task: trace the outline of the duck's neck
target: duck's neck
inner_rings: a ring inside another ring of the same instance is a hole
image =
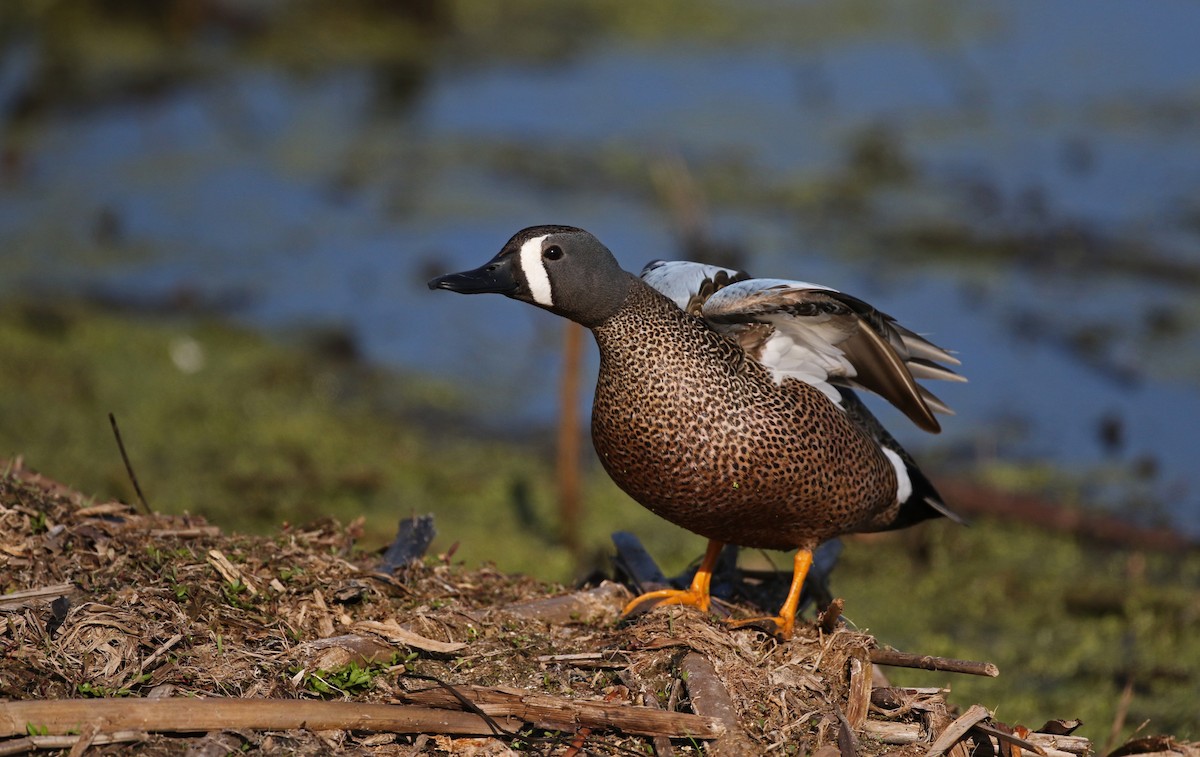
[[[639,279],[635,279],[620,307],[602,323],[592,328],[601,356],[601,374],[616,369],[630,375],[643,375],[660,370],[670,372],[674,370],[667,358],[676,352],[691,355],[696,359],[729,360],[729,366],[742,362],[736,354],[739,350],[730,342],[714,332],[700,319],[681,311],[675,303]]]

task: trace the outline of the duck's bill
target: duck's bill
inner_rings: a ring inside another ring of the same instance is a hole
[[[448,274],[433,279],[428,282],[429,289],[442,289],[465,294],[488,293],[513,294],[517,289],[518,285],[508,261],[494,260],[474,270]]]

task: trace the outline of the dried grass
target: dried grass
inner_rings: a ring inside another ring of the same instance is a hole
[[[354,552],[356,529],[329,522],[285,528],[271,538],[224,534],[197,518],[141,515],[118,503],[91,504],[77,493],[16,467],[0,478],[0,585],[6,593],[47,587],[45,593],[0,601],[0,696],[13,700],[65,700],[83,697],[333,699],[375,704],[414,701],[440,682],[478,693],[478,716],[506,716],[528,696],[572,718],[571,701],[701,711],[701,683],[725,692],[735,711],[723,737],[714,741],[629,735],[597,724],[546,731],[535,722],[514,739],[429,733],[408,735],[344,729],[330,731],[229,729],[196,734],[82,732],[94,754],[127,749],[110,739],[137,740],[146,754],[247,750],[263,753],[510,754],[514,749],[548,754],[707,753],[805,754],[832,748],[864,754],[924,754],[954,718],[939,690],[889,690],[868,661],[875,640],[840,626],[830,633],[806,624],[785,644],[752,632],[730,632],[715,620],[682,608],[659,610],[623,628],[612,623],[625,593],[612,585],[562,601],[545,598],[570,592],[530,580],[431,560],[391,577],[375,573],[376,556]],[[36,733],[0,744],[0,749],[65,747],[61,737]],[[712,681],[684,680],[687,654],[711,663]],[[52,603],[65,583],[71,607],[58,615]],[[1087,741],[1063,735],[1053,748],[1084,749]],[[997,743],[973,731],[976,746]]]

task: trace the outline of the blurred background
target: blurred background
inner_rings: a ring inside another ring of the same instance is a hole
[[[354,524],[364,546],[385,544],[401,515],[434,511],[441,535],[434,549],[561,581],[603,564],[612,529],[632,529],[672,571],[701,554],[702,542],[658,521],[616,492],[594,463],[584,428],[578,475],[556,468],[556,424],[588,409],[596,356],[586,344],[579,383],[564,383],[564,322],[520,303],[427,292],[428,277],[482,264],[521,226],[562,222],[594,231],[631,271],[653,258],[688,257],[828,285],[857,295],[960,354],[969,384],[934,387],[958,413],[932,438],[875,402],[874,407],[949,496],[982,519],[969,533],[940,525],[851,546],[834,586],[885,641],[1037,668],[1005,694],[1020,714],[1057,690],[1068,718],[1089,707],[1102,722],[1092,738],[1131,732],[1139,711],[1170,728],[1194,727],[1200,651],[1185,631],[1200,621],[1195,540],[1200,534],[1200,328],[1200,6],[1194,3],[773,1],[461,0],[10,0],[0,5],[0,458],[14,459],[99,497],[133,497],[105,415],[116,413],[143,487],[156,510],[199,513],[227,528],[264,530],[329,514]],[[1035,619],[1024,615],[1048,573],[1067,581]],[[906,565],[901,590],[879,578],[879,561]],[[941,603],[954,607],[962,624],[911,610]],[[582,504],[579,524],[561,521],[563,497]],[[1108,534],[1099,552],[1081,534],[1081,522]],[[996,616],[1027,630],[1016,641]]]

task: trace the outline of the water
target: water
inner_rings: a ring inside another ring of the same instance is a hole
[[[408,95],[397,97],[385,72],[368,59],[303,70],[205,47],[220,62],[146,96],[59,102],[24,128],[10,115],[5,139],[12,161],[0,186],[0,292],[33,286],[156,300],[182,290],[238,304],[237,317],[266,328],[333,322],[352,330],[370,359],[486,387],[478,412],[493,423],[548,423],[555,393],[558,322],[542,312],[497,298],[463,298],[424,290],[428,275],[479,265],[520,226],[554,221],[589,227],[634,271],[650,258],[677,256],[676,236],[648,169],[678,155],[693,170],[715,238],[740,246],[753,273],[818,281],[857,294],[961,353],[970,383],[936,388],[959,413],[941,437],[925,437],[891,414],[889,422],[912,447],[968,451],[978,459],[1046,460],[1094,478],[1092,498],[1113,507],[1145,495],[1162,502],[1178,524],[1200,534],[1200,483],[1193,442],[1200,417],[1200,303],[1193,280],[1141,264],[1146,260],[1194,273],[1200,264],[1200,50],[1194,43],[1200,6],[1183,3],[939,4],[904,16],[867,2],[849,22],[833,8],[828,33],[812,27],[821,5],[711,6],[730,26],[721,33],[697,32],[681,17],[677,33],[602,31],[552,58],[502,56],[505,34],[458,57],[450,34]],[[0,103],[11,104],[34,81],[41,51],[28,40],[0,55]],[[866,137],[878,140],[895,173],[865,177],[849,157]],[[953,252],[923,250],[918,231],[969,230]],[[1116,418],[1125,430],[1121,449],[1105,449],[1097,429]],[[1075,249],[1059,242],[1077,232],[1100,242]],[[831,211],[823,199],[840,186],[850,200]],[[1147,478],[1105,477],[1114,469],[1148,468]]]

